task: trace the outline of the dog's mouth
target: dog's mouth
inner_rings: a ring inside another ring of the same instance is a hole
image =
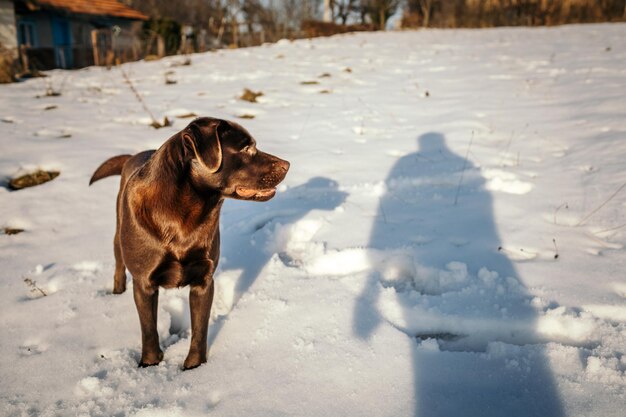
[[[276,188],[258,189],[243,187],[236,187],[235,192],[238,197],[242,199],[260,201],[266,201],[272,198],[276,193]]]

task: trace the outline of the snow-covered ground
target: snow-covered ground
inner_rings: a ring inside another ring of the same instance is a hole
[[[529,29],[458,30],[354,34],[192,56],[191,66],[178,66],[183,57],[127,64],[120,68],[49,72],[49,77],[0,87],[0,176],[7,178],[36,168],[60,170],[60,176],[47,184],[15,192],[0,187],[0,226],[26,229],[21,235],[0,235],[0,414],[4,416],[578,416],[624,416],[626,396],[626,148],[626,24]],[[157,147],[192,119],[176,117],[191,113],[238,120],[258,139],[259,148],[290,160],[291,170],[276,198],[266,203],[227,201],[222,214],[222,254],[210,330],[210,361],[192,372],[180,370],[188,348],[190,324],[186,289],[161,291],[158,323],[166,358],[159,366],[139,370],[140,331],[131,291],[112,296],[114,211],[118,180],[110,179],[86,186],[94,169],[107,157]],[[175,126],[155,130],[121,74],[127,72],[157,118],[173,117]],[[237,99],[245,87],[265,93],[256,104]],[[63,94],[45,98],[46,82]]]

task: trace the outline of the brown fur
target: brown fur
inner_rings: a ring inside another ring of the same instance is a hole
[[[257,150],[255,141],[245,129],[235,123],[211,118],[199,118],[172,137],[157,150],[146,151],[132,156],[122,155],[106,160],[95,172],[89,184],[111,175],[121,174],[121,182],[117,202],[117,224],[114,242],[114,252],[116,263],[113,292],[119,294],[126,290],[125,268],[132,274],[134,297],[140,320],[142,335],[142,353],[140,366],[156,365],[162,360],[163,354],[160,348],[156,326],[159,287],[170,288],[190,285],[190,304],[192,328],[191,346],[183,368],[190,369],[206,362],[208,320],[214,292],[213,275],[218,263],[220,246],[219,217],[224,197],[266,202],[274,196],[275,188],[284,178],[289,168],[288,162]]]

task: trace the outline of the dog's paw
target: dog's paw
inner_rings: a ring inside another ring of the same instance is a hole
[[[196,364],[191,366],[187,366],[185,364],[183,367],[183,371],[186,371],[198,368],[199,367],[203,364],[201,363]]]
[[[142,361],[138,364],[139,369],[140,368],[145,368],[153,366],[157,366],[160,362],[149,363]]]
[[[184,363],[183,368],[184,371],[193,369],[198,367],[207,362],[207,361],[206,357],[202,357],[199,355],[195,355],[189,354],[191,355],[188,355]]]
[[[158,365],[163,359],[164,355],[162,351],[159,351],[156,355],[152,354],[146,354],[142,355],[141,361],[139,362],[138,367],[143,368],[154,366]]]

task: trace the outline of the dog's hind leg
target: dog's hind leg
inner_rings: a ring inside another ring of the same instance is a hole
[[[163,353],[159,345],[159,338],[157,328],[158,288],[150,286],[146,287],[141,284],[147,280],[134,279],[133,291],[135,301],[139,316],[142,336],[142,351],[141,360],[138,366],[143,367],[157,365],[163,359]]]
[[[114,277],[113,294],[122,294],[126,289],[126,280],[125,265],[123,260],[120,239],[120,221],[121,209],[120,205],[122,196],[123,184],[124,178],[122,178],[119,193],[118,191],[116,210],[117,210],[115,235],[113,244],[114,248],[115,268]]]
[[[125,267],[122,256],[119,238],[119,232],[116,232],[114,239],[114,246],[115,268],[114,277],[113,294],[121,294],[125,292],[126,288],[126,278]]]

